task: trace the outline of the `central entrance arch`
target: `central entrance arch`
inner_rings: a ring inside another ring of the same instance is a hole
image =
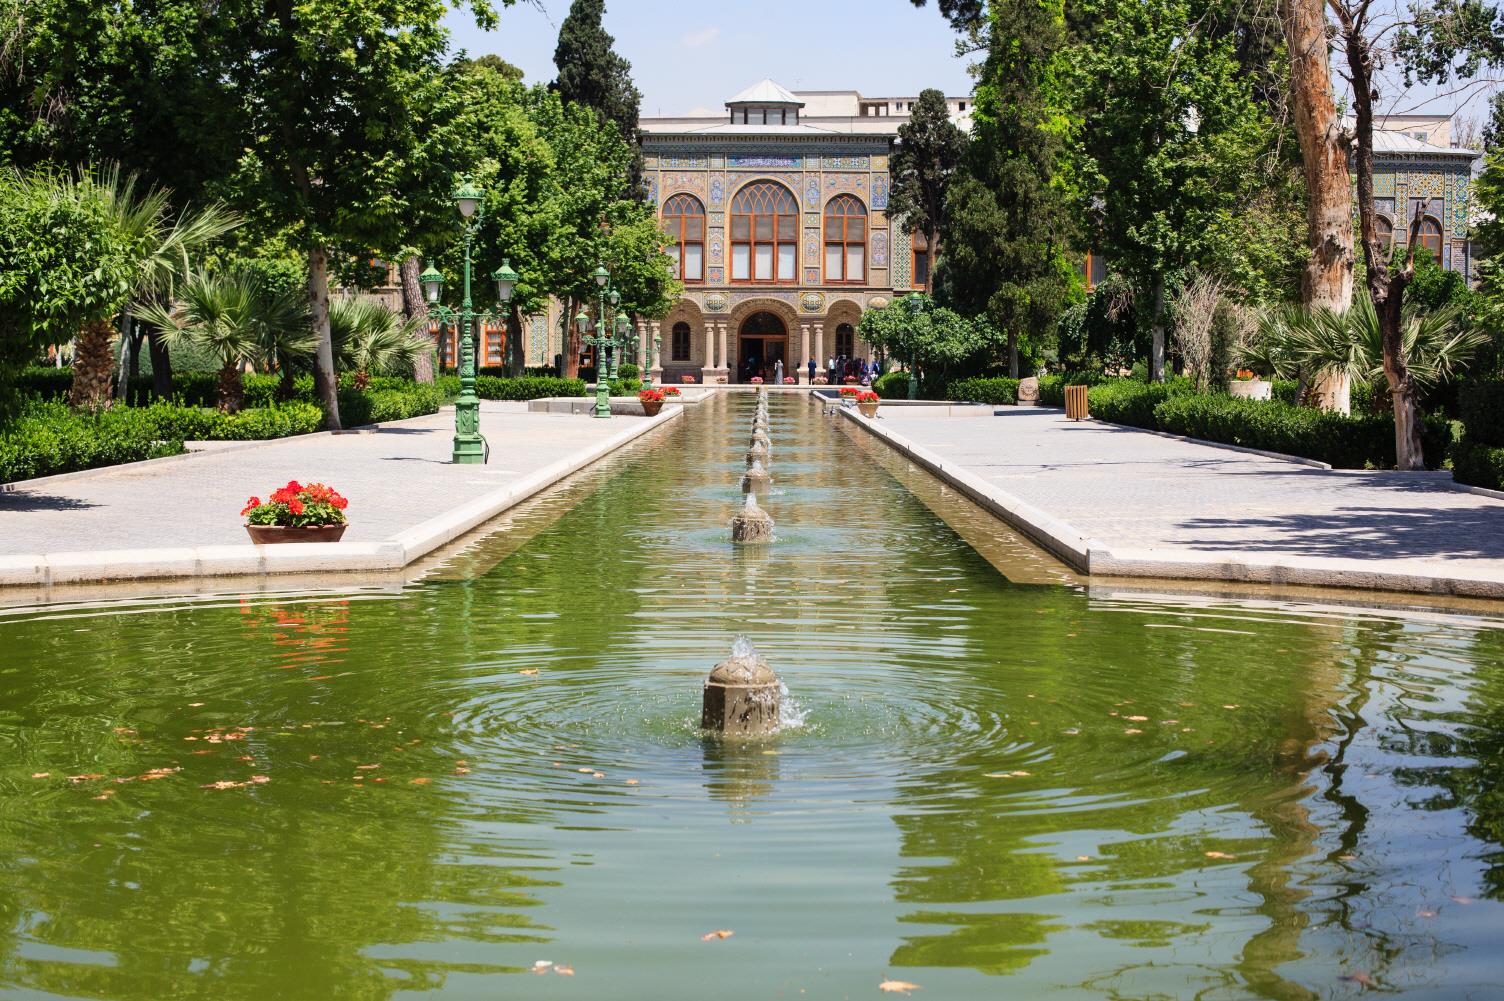
[[[793,375],[788,355],[788,329],[782,318],[772,312],[764,310],[753,313],[742,322],[738,334],[736,382],[747,383],[755,376],[761,376],[765,383],[773,384],[777,362],[783,362],[785,376]]]

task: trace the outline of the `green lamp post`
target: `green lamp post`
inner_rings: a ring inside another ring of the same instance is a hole
[[[593,416],[597,418],[611,418],[609,395],[609,359],[614,337],[607,324],[606,288],[610,280],[609,273],[602,264],[595,270],[592,276],[598,288],[598,309],[595,333],[591,334],[592,322],[587,310],[583,306],[575,320],[582,342],[593,347],[596,353],[596,389]]]
[[[463,295],[461,308],[456,311],[440,304],[444,279],[431,262],[420,277],[429,305],[429,314],[442,325],[453,328],[459,345],[461,392],[456,402],[455,431],[453,442],[452,462],[459,464],[477,464],[486,462],[486,441],[479,431],[480,401],[475,392],[476,376],[476,329],[478,324],[488,322],[504,322],[504,315],[474,311],[472,295],[472,261],[475,230],[483,219],[483,192],[475,186],[465,174],[451,195],[461,215],[464,231]],[[492,274],[498,303],[504,308],[511,298],[518,276],[506,261]]]

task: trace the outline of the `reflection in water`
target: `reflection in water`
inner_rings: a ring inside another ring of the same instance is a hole
[[[1504,632],[1486,618],[1087,590],[1044,556],[812,406],[786,398],[771,405],[779,478],[765,505],[779,523],[777,547],[740,551],[728,542],[752,401],[745,397],[696,407],[659,442],[529,506],[426,582],[403,589],[124,602],[0,610],[0,995],[23,998],[386,998],[400,995],[701,998],[712,981],[720,998],[869,996],[885,975],[922,984],[926,996],[1308,998],[1357,993],[1363,979],[1414,996],[1481,996],[1504,975],[1495,945],[1504,931]],[[728,746],[697,733],[701,681],[739,631],[776,665],[805,721],[769,740]],[[528,973],[539,959],[572,966],[574,977]]]

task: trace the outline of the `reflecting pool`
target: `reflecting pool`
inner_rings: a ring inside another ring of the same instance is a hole
[[[0,995],[9,998],[876,998],[883,980],[919,984],[922,998],[1328,998],[1379,989],[1413,998],[1498,997],[1504,965],[1504,635],[1496,618],[1282,600],[1175,597],[1089,588],[802,398],[772,400],[774,546],[739,552],[728,542],[754,399],[746,394],[697,406],[646,446],[537,503],[415,586],[89,602],[0,610]],[[739,632],[751,637],[789,687],[786,731],[766,741],[724,746],[698,734],[701,680]]]

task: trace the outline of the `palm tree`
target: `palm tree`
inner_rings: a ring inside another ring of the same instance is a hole
[[[426,318],[420,317],[408,320],[376,300],[368,298],[343,298],[332,303],[330,311],[331,338],[341,368],[354,371],[356,388],[367,388],[372,372],[411,375],[417,359],[429,350],[428,341],[415,338],[416,332],[426,327]]]
[[[189,256],[240,225],[240,219],[219,204],[171,215],[171,189],[155,186],[140,191],[138,174],[122,175],[115,165],[51,179],[54,197],[72,202],[91,205],[110,216],[116,239],[136,261],[136,276],[125,294],[126,306],[147,304],[171,298],[174,284],[190,272]],[[113,316],[85,323],[75,343],[74,374],[69,403],[73,406],[98,409],[110,406],[114,355],[111,345],[116,335]]]
[[[297,346],[311,352],[312,340],[307,304],[299,294],[270,291],[255,274],[245,270],[214,272],[194,271],[180,284],[177,301],[170,306],[154,304],[141,307],[136,316],[157,328],[169,347],[190,341],[219,359],[218,404],[221,412],[234,413],[241,408],[244,397],[242,367],[261,363],[275,350]]]

